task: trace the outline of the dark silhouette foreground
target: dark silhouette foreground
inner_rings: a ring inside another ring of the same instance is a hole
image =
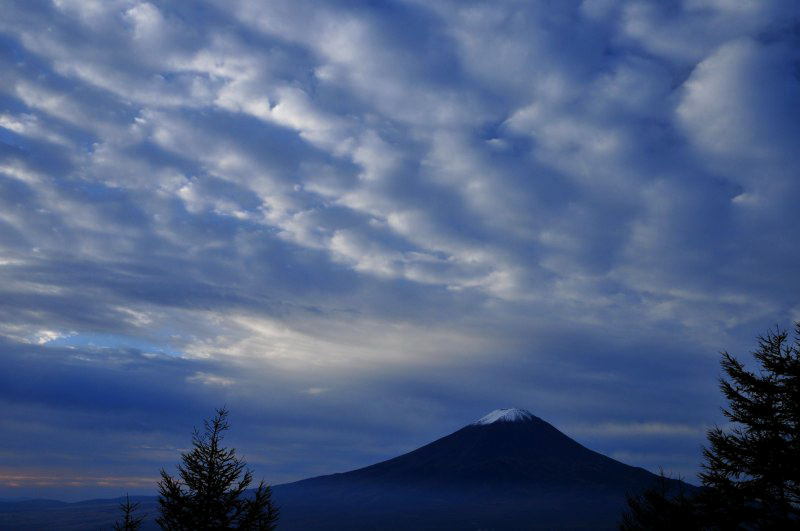
[[[114,527],[114,531],[138,531],[142,526],[142,524],[147,515],[137,515],[136,512],[140,505],[140,502],[132,502],[129,495],[126,494],[125,501],[120,503],[119,506],[123,516],[122,521],[115,522]]]
[[[223,447],[221,443],[225,432],[229,427],[227,420],[228,410],[223,408],[217,411],[213,419],[204,421],[205,430],[202,434],[195,430],[192,441],[193,449],[182,455],[182,463],[177,466],[179,479],[172,477],[162,469],[159,484],[159,501],[160,516],[155,520],[162,529],[173,531],[192,531],[232,529],[270,531],[275,529],[279,511],[272,501],[271,488],[262,481],[254,492],[247,492],[253,478],[244,461],[236,455],[235,450]]]
[[[716,427],[708,431],[709,446],[703,451],[704,461],[700,475],[704,488],[691,499],[656,487],[628,500],[629,510],[624,516],[620,528],[626,531],[676,528],[671,526],[679,517],[683,523],[680,529],[800,529],[800,322],[797,322],[793,342],[786,331],[776,330],[758,338],[758,349],[752,353],[759,366],[756,371],[747,370],[744,364],[727,352],[722,353],[721,365],[727,377],[720,380],[720,387],[728,403],[723,412],[733,427],[729,429]]]

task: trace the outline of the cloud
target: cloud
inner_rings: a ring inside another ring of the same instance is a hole
[[[712,161],[730,165],[724,169],[744,186],[757,189],[766,188],[777,178],[789,179],[784,174],[797,155],[792,140],[798,133],[797,121],[793,117],[798,101],[797,89],[800,83],[792,70],[798,59],[797,53],[783,43],[762,43],[748,39],[726,43],[700,63],[685,84],[685,91],[678,109],[678,115],[698,149],[710,156]],[[754,176],[754,166],[768,170],[767,176]],[[740,165],[737,171],[731,163]]]
[[[652,436],[659,437],[684,436],[696,437],[705,433],[707,427],[701,426],[698,427],[681,424],[672,424],[657,422],[622,423],[601,423],[596,425],[578,426],[572,428],[570,432],[583,435],[603,436],[622,437]]]
[[[7,380],[0,397],[15,413],[12,445],[29,468],[43,454],[53,467],[68,466],[52,446],[35,446],[33,440],[64,440],[77,461],[88,460],[79,429],[57,437],[55,428],[71,422],[102,427],[103,463],[121,477],[145,477],[175,454],[146,448],[178,447],[183,433],[225,401],[252,430],[240,441],[269,473],[282,480],[347,468],[409,449],[507,403],[529,408],[559,426],[587,426],[586,442],[620,455],[678,455],[640,448],[635,434],[677,433],[685,471],[696,465],[701,434],[693,429],[717,419],[716,351],[749,351],[753,335],[797,316],[797,247],[786,231],[797,223],[797,34],[798,9],[794,2],[675,1],[417,2],[202,1],[191,5],[139,0],[7,2],[0,30],[0,363]],[[129,467],[114,459],[110,448],[126,437],[138,443]],[[304,464],[302,448],[328,447]]]

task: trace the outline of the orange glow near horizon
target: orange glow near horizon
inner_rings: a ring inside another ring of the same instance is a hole
[[[124,476],[103,476],[60,474],[20,471],[0,471],[0,486],[12,488],[37,487],[145,487],[156,485],[158,477]]]

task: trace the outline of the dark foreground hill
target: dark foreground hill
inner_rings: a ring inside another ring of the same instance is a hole
[[[625,505],[625,494],[638,492],[654,484],[658,477],[643,469],[626,465],[582,446],[542,420],[522,409],[496,410],[478,421],[416,450],[387,461],[349,472],[313,478],[274,487],[274,498],[281,508],[280,529],[290,531],[343,530],[429,530],[615,529]],[[40,502],[38,507],[20,508],[20,504],[0,504],[0,529],[109,529],[114,520],[116,501],[99,500],[74,504]],[[155,499],[142,499],[142,509],[153,517],[156,512]],[[69,525],[54,525],[57,520]],[[79,523],[83,514],[85,525]]]

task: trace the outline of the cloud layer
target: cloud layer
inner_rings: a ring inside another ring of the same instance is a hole
[[[67,478],[143,478],[174,461],[192,426],[227,401],[242,431],[236,443],[271,482],[340,470],[399,453],[504,405],[527,407],[588,444],[654,470],[661,464],[687,476],[695,471],[705,426],[717,420],[716,351],[748,351],[756,333],[799,317],[797,268],[800,254],[790,230],[800,223],[798,167],[800,153],[799,6],[790,0],[482,2],[214,1],[183,3],[130,0],[6,1],[0,29],[0,398],[10,415],[0,421],[3,432],[15,434],[0,449],[1,492],[44,492],[29,478]]]

